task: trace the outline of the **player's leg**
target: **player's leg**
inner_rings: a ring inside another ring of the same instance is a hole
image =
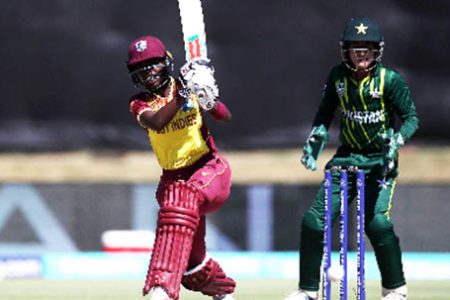
[[[221,207],[229,197],[231,185],[231,169],[229,164],[223,157],[216,155],[213,159],[209,160],[203,167],[198,170],[190,177],[189,182],[199,190],[204,196],[205,200],[200,209],[201,214],[213,212]]]
[[[190,290],[202,292],[203,294],[211,296],[215,299],[220,300],[233,300],[231,295],[234,291],[236,284],[232,279],[227,276],[218,263],[206,254],[205,239],[206,225],[205,216],[202,214],[193,242],[188,269],[184,275],[182,281],[183,286]],[[205,193],[210,198],[205,200],[204,211],[214,210],[222,205],[229,195],[230,183],[229,165],[220,161],[214,161],[200,170],[194,177],[195,181],[191,179],[188,181],[199,186],[204,195]]]
[[[191,251],[193,239],[199,222],[199,207],[204,197],[198,192],[196,188],[187,183],[182,181],[178,181],[171,184],[164,184],[163,190],[158,190],[158,201],[160,206],[156,236],[150,263],[143,292],[145,296],[152,288],[156,288],[156,295],[152,295],[152,299],[163,299],[178,300],[181,278],[187,267]],[[164,291],[169,297],[163,296]]]
[[[187,270],[193,269],[194,268],[201,264],[206,256],[206,245],[205,241],[206,227],[206,219],[204,215],[200,217],[199,224],[196,232],[193,239],[192,249],[190,255]]]
[[[380,186],[379,179],[375,174],[369,174],[366,183],[366,232],[372,244],[381,275],[383,288],[393,290],[405,286],[406,282],[404,276],[399,239],[394,232],[394,227],[390,216],[396,181],[394,177],[387,177],[387,182],[384,186]]]

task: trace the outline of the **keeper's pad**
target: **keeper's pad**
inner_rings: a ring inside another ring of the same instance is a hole
[[[202,196],[196,188],[183,181],[178,181],[166,187],[159,212],[157,230],[151,259],[143,292],[144,296],[148,293],[151,288],[155,286],[160,286],[165,290],[172,300],[178,300],[181,280],[184,271],[186,270],[192,246],[193,238],[199,222],[199,207]]]
[[[211,258],[206,257],[203,263],[197,267],[185,273],[182,280],[182,283],[185,288],[194,291],[199,291],[208,296],[218,296],[227,294],[231,294],[235,291],[236,284],[234,280],[228,277],[217,262]]]

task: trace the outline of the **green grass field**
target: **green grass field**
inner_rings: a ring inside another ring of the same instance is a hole
[[[135,281],[78,281],[24,280],[6,280],[0,282],[0,299],[5,300],[32,300],[36,299],[45,300],[98,300],[113,299],[128,300],[145,299],[140,293],[143,282]],[[294,290],[297,282],[290,280],[239,280],[236,292],[236,300],[282,300],[286,294]],[[450,299],[450,282],[446,281],[410,281],[408,285],[409,289],[409,300],[439,300]],[[374,281],[369,281],[366,286],[367,292],[366,297],[368,300],[375,299],[381,299],[380,292],[379,283]],[[212,298],[196,293],[188,292],[182,288],[180,300],[204,300]],[[349,289],[350,299],[356,299],[352,287],[355,287],[355,283],[351,283]],[[336,284],[334,288],[337,296]]]

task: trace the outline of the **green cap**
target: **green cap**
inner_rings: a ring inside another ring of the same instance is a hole
[[[381,34],[379,26],[376,22],[366,17],[358,17],[356,18],[351,18],[347,24],[342,34],[341,41],[345,43],[358,41],[362,41],[380,43],[383,41],[383,37]]]

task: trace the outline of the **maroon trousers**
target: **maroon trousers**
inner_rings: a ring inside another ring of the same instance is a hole
[[[188,269],[192,268],[200,264],[204,259],[206,255],[205,237],[206,231],[206,226],[205,215],[215,211],[221,207],[229,197],[231,185],[231,169],[229,163],[224,158],[217,154],[212,154],[204,157],[193,165],[182,169],[174,170],[163,170],[156,194],[157,200],[160,205],[167,187],[175,181],[185,181],[198,189],[204,197],[202,204],[200,206],[200,219],[198,227],[194,237],[191,253],[188,265]]]

